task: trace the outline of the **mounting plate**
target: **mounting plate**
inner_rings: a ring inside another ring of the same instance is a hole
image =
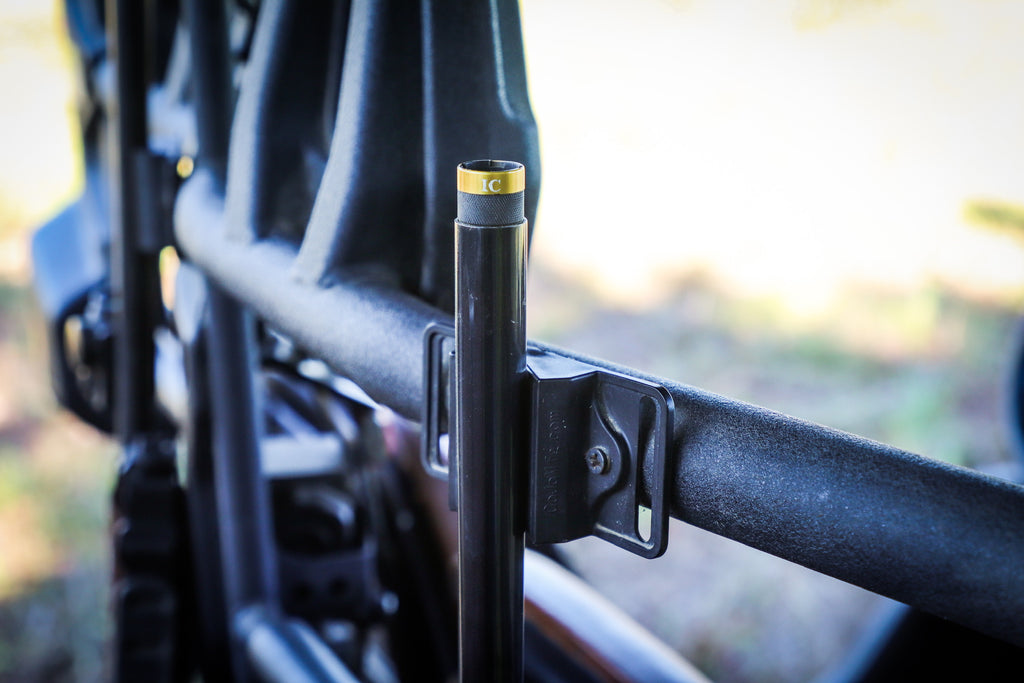
[[[528,347],[527,393],[529,397],[529,466],[527,531],[534,544],[562,542],[593,535],[646,558],[659,557],[667,548],[668,508],[666,504],[667,455],[675,406],[665,387],[606,370],[550,351]],[[425,406],[422,455],[425,468],[436,476],[450,479],[450,503],[457,505],[452,464],[457,465],[457,454],[445,447],[455,443],[454,437],[445,439],[448,429],[451,361],[455,352],[453,328],[435,324],[425,332]]]

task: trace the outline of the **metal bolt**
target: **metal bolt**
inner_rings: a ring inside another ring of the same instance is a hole
[[[593,474],[606,474],[610,468],[610,460],[606,451],[600,447],[594,447],[589,449],[586,455],[587,466]]]

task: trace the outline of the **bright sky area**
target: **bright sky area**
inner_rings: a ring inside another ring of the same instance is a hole
[[[725,2],[706,0],[624,3],[605,0],[524,0],[523,17],[533,106],[540,126],[544,167],[535,256],[553,267],[589,281],[622,304],[653,304],[671,280],[687,272],[702,271],[736,294],[780,297],[795,313],[822,314],[851,284],[904,290],[937,281],[984,300],[1020,302],[1024,281],[1024,240],[967,222],[964,215],[969,202],[994,199],[1024,205],[1024,3],[993,0],[792,1]]]
[[[548,265],[589,282],[620,303],[649,306],[681,274],[702,271],[736,293],[779,297],[796,312],[821,313],[851,284],[910,289],[935,280],[985,300],[1021,302],[1024,285],[1024,240],[966,221],[968,202],[993,199],[1024,206],[1024,3],[999,0],[827,0],[689,1],[524,0],[522,6],[532,98],[541,133],[545,177],[534,254]],[[0,57],[0,199],[24,217],[39,220],[67,197],[75,177],[72,140],[73,91],[64,55],[49,35],[24,35],[40,6],[27,0],[1,0]],[[0,236],[0,270],[25,273],[25,240],[21,235]]]

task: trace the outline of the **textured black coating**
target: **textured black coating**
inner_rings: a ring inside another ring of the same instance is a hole
[[[469,159],[515,159],[526,167],[527,220],[529,230],[534,225],[540,190],[541,169],[538,133],[529,101],[518,1],[496,0],[488,2],[450,3],[436,1],[421,3],[422,32],[423,120],[402,114],[423,130],[423,188],[425,192],[421,290],[424,299],[450,313],[454,308],[454,233],[451,222],[457,211],[455,167]]]
[[[502,194],[479,195],[463,192],[458,192],[457,207],[457,221],[468,225],[492,227],[521,224],[525,219],[524,206],[525,192]]]
[[[1010,567],[1024,567],[1024,490],[1020,486],[764,410],[679,386],[671,388],[681,420],[672,508],[679,519],[874,591],[911,603],[927,611],[1024,644],[1024,594],[1020,582],[1009,577]]]
[[[664,384],[676,405],[674,435],[669,455],[671,462],[671,516],[1018,644],[1024,644],[1024,541],[1024,487],[770,411],[581,355],[537,345],[612,371]],[[452,323],[451,316],[355,272],[338,278],[328,287],[307,287],[288,276],[296,249],[285,243],[232,244],[222,236],[223,205],[199,172],[182,188],[176,209],[175,231],[185,253],[224,287],[296,342],[360,384],[373,398],[416,420],[421,413],[423,397],[422,333],[430,322]]]
[[[324,84],[332,41],[330,32],[336,28],[330,3],[306,3],[293,0],[275,0],[260,3],[250,50],[241,77],[231,128],[228,185],[228,212],[232,217],[229,226],[235,239],[245,240],[272,235],[296,240],[309,217],[314,192],[320,180],[321,159],[326,152],[324,92],[332,90]]]
[[[215,284],[208,288],[205,340],[189,351],[193,361],[205,351],[205,367],[190,366],[193,373],[201,369],[209,372],[188,377],[196,394],[208,390],[209,434],[190,432],[205,429],[195,423],[188,432],[198,450],[191,453],[193,458],[209,458],[217,464],[212,469],[212,481],[200,481],[192,497],[213,494],[199,505],[213,502],[217,532],[205,536],[205,540],[217,540],[219,547],[204,547],[205,553],[219,553],[220,580],[200,574],[202,580],[213,580],[213,584],[196,588],[202,594],[223,592],[223,606],[231,619],[244,607],[262,603],[272,612],[277,610],[279,581],[268,486],[260,465],[261,408],[254,383],[258,357],[254,322],[250,310]],[[227,142],[231,118],[228,23],[223,4],[189,0],[188,12],[193,39],[191,56],[196,69],[192,83],[201,101],[197,123],[202,174],[214,188],[224,188],[229,164]],[[239,639],[229,640],[230,664],[237,678],[244,680],[248,670]],[[265,4],[264,22],[275,15],[282,2],[274,1]],[[206,663],[219,668],[218,657],[203,653]],[[255,45],[253,55],[257,58],[268,45]],[[194,440],[208,435],[211,444],[199,444]],[[238,158],[229,165],[237,178]]]
[[[283,241],[262,240],[247,244],[231,240],[223,234],[224,201],[213,192],[213,184],[207,173],[198,170],[180,190],[175,212],[175,226],[181,250],[203,270],[274,326],[290,336],[298,346],[356,380],[372,397],[409,417],[418,417],[422,400],[422,336],[425,326],[434,320],[453,320],[414,297],[395,290],[389,275],[371,268],[353,269],[332,277],[330,286],[315,286],[296,279],[292,274],[297,248]]]
[[[422,245],[418,231],[409,228],[422,220],[424,199],[422,142],[423,122],[420,116],[422,80],[418,63],[422,53],[417,13],[409,11],[409,3],[393,0],[354,0],[351,4],[332,135],[326,164],[294,271],[297,277],[316,282],[328,276],[331,269],[365,263],[386,264],[407,291],[415,291],[420,278]]]
[[[586,362],[659,383],[669,389],[676,407],[670,508],[672,517],[1019,645],[1024,645],[1024,578],[1024,487],[1005,480],[920,456],[870,440],[593,359]]]
[[[268,486],[260,467],[260,435],[262,431],[254,386],[254,369],[258,361],[254,325],[250,313],[230,296],[214,285],[209,292],[209,323],[208,327],[212,430],[217,513],[225,578],[224,584],[228,608],[234,612],[246,605],[264,602],[275,605],[277,599],[278,571],[273,545],[271,512]]]

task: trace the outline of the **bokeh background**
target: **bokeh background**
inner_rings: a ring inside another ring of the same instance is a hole
[[[522,0],[522,11],[533,104],[541,130],[544,182],[531,267],[529,317],[530,335],[955,463],[987,468],[1010,459],[1005,414],[1007,376],[1024,293],[1024,7],[1009,0],[777,0],[754,2],[700,0]],[[27,244],[32,230],[73,198],[81,182],[75,128],[75,73],[58,5],[23,0],[0,0],[0,680],[93,681],[101,677],[110,627],[105,611],[109,562],[105,532],[117,448],[57,409],[49,392],[43,331],[32,299]],[[647,563],[594,540],[569,544],[572,561],[601,589],[719,681],[808,681],[835,665],[882,606],[875,596],[680,524],[673,526],[667,557]]]

